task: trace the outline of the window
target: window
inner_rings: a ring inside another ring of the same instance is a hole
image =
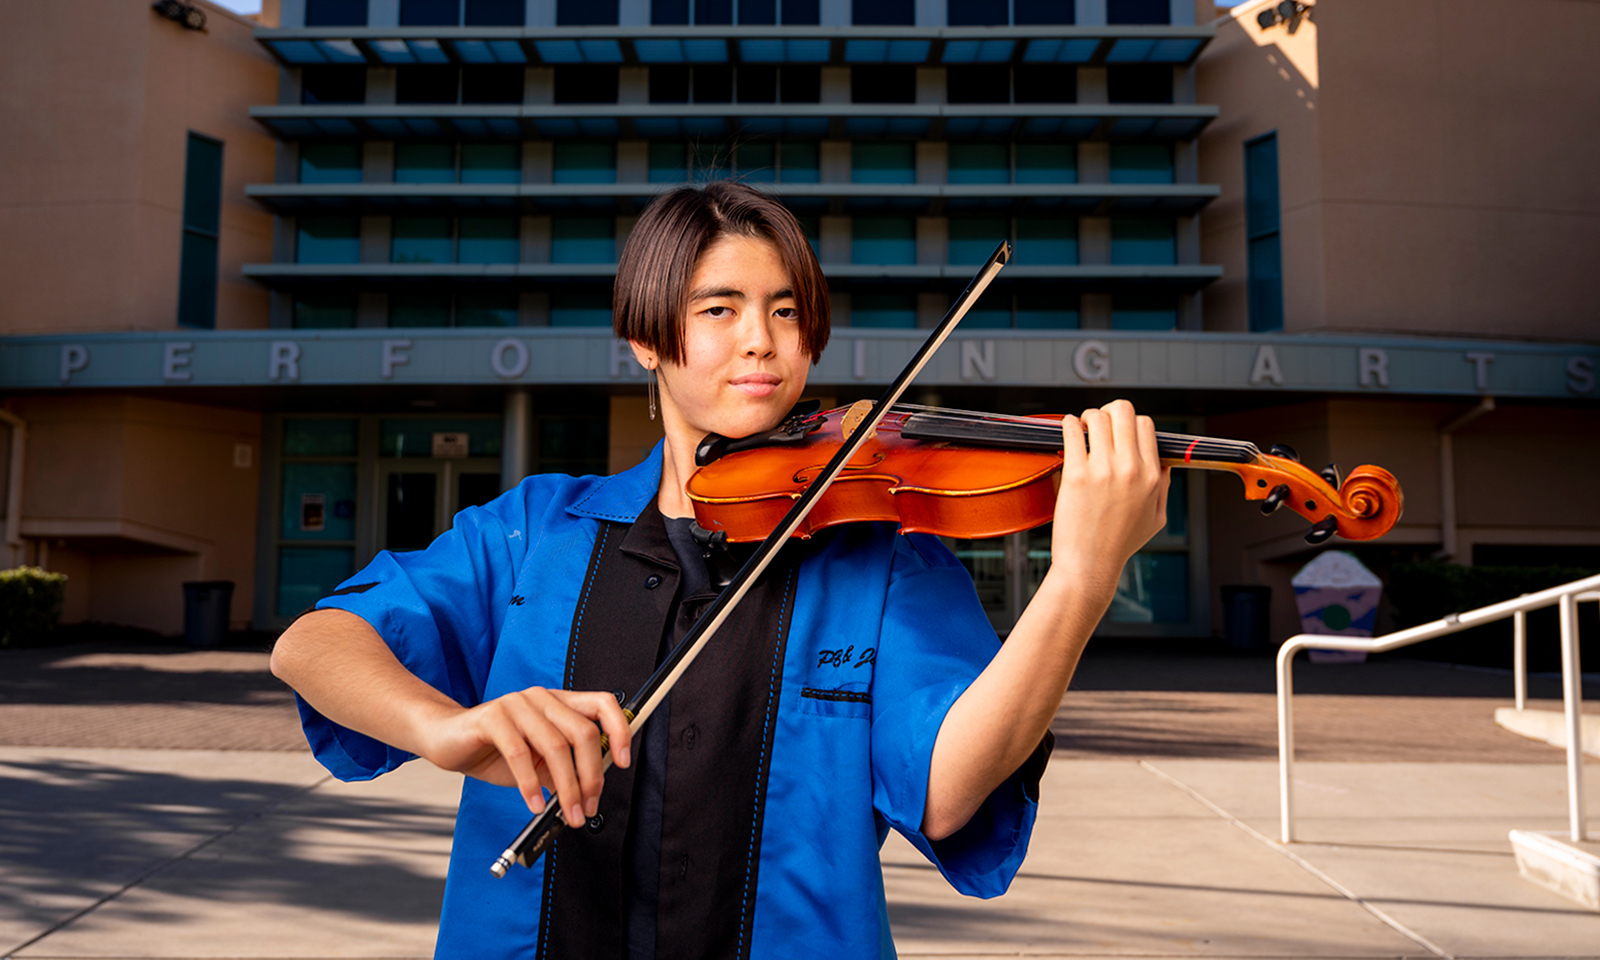
[[[950,143],[948,147],[948,182],[952,184],[1002,184],[1010,182],[1009,158],[1007,145],[1002,143]]]
[[[394,179],[396,183],[456,183],[455,146],[447,143],[400,143],[395,146],[394,161]]]
[[[775,103],[778,99],[778,70],[776,66],[753,65],[743,65],[738,68],[736,97],[737,101],[743,103]]]
[[[852,23],[857,26],[892,26],[899,25],[910,26],[915,25],[915,7],[914,0],[852,0]]]
[[[323,183],[345,184],[362,182],[362,148],[360,143],[307,143],[299,144],[299,182],[308,184]]]
[[[1176,329],[1177,313],[1175,297],[1168,295],[1119,295],[1112,298],[1112,329],[1153,331],[1170,330]]]
[[[1019,294],[1016,298],[1015,326],[1020,329],[1077,329],[1080,324],[1076,298],[1063,293],[1049,294]]]
[[[400,0],[399,19],[399,26],[458,26],[460,22],[460,0]]]
[[[462,293],[457,296],[455,320],[458,327],[515,327],[519,324],[518,295],[513,291],[481,293]]]
[[[451,299],[448,293],[408,291],[390,296],[390,328],[447,327],[451,325]]]
[[[855,103],[916,103],[916,86],[915,67],[908,65],[880,65],[856,65],[851,68],[851,100]]]
[[[875,217],[854,217],[852,223],[852,262],[856,264],[891,265],[915,265],[916,259],[915,221],[911,218]]]
[[[698,66],[693,69],[693,78],[692,99],[698,103],[732,103],[734,98],[734,71],[732,65],[716,65],[712,66]]]
[[[514,327],[518,325],[518,294],[513,291],[500,291],[461,293],[452,298],[448,293],[436,291],[409,291],[391,295],[389,326],[395,328],[438,327]]]
[[[915,156],[915,144],[908,142],[871,142],[859,141],[852,144],[852,183],[911,184],[916,183]]]
[[[337,26],[365,26],[367,22],[367,0],[305,0],[305,26],[310,27]]]
[[[451,219],[442,217],[395,217],[392,222],[391,243],[391,263],[431,263],[438,264],[453,263],[455,259],[454,239]]]
[[[407,65],[396,68],[395,92],[397,104],[456,104],[459,96],[459,68],[453,66],[431,65]]]
[[[1149,144],[1143,143],[1114,143],[1109,146],[1110,168],[1110,182],[1114,184],[1170,184],[1174,182],[1174,163],[1172,145],[1164,143]]]
[[[556,142],[553,149],[553,183],[613,183],[617,180],[615,143]]]
[[[551,236],[551,262],[582,264],[610,263],[616,260],[615,223],[614,218],[586,218],[558,217],[552,219]]]
[[[339,65],[335,66],[321,65],[301,67],[301,102],[308,105],[361,103],[365,101],[366,70],[364,66]]]
[[[597,326],[610,327],[612,322],[611,296],[607,293],[553,293],[550,297],[550,326]]]
[[[553,99],[556,104],[581,104],[616,103],[618,95],[618,71],[616,67],[596,65],[565,65],[554,67]]]
[[[1031,266],[1069,266],[1078,264],[1077,221],[1072,218],[1018,218],[1016,236],[1016,250],[1018,262]]]
[[[820,0],[779,0],[781,8],[780,18],[783,25],[818,25],[820,21]]]
[[[1072,103],[1077,101],[1076,90],[1077,71],[1075,66],[1060,64],[1020,64],[1015,69],[1015,103]]]
[[[1173,69],[1164,65],[1123,64],[1107,66],[1107,90],[1109,103],[1172,103]]]
[[[483,264],[515,264],[520,258],[519,220],[511,217],[463,217],[458,222],[458,239],[457,259],[460,263]]]
[[[356,326],[358,297],[352,293],[310,293],[297,296],[294,300],[292,322],[294,329],[329,329],[352,328]]]
[[[1170,24],[1170,9],[1169,0],[1106,0],[1107,23],[1119,25],[1128,24]]]
[[[877,328],[916,328],[916,298],[914,294],[880,293],[857,293],[852,296],[851,326]]]
[[[467,104],[518,104],[522,103],[525,71],[521,65],[478,65],[463,67],[462,72],[461,101]]]
[[[191,133],[188,137],[186,162],[177,323],[181,326],[214,329],[217,293],[218,255],[223,160],[223,142]]]
[[[492,144],[463,144],[460,149],[460,182],[468,184],[513,184],[521,182],[521,148],[519,144],[496,143]]]
[[[690,9],[689,0],[652,0],[651,7],[651,21],[653,25],[686,25],[690,23]]]
[[[557,26],[614,26],[618,24],[618,0],[556,0],[557,18]]]
[[[1015,183],[1072,183],[1077,181],[1076,172],[1077,147],[1076,143],[1018,143],[1015,148]]]
[[[790,141],[781,144],[779,177],[781,181],[789,183],[818,183],[820,179],[819,146],[815,141]]]
[[[1003,26],[1009,24],[1008,0],[949,0],[947,14],[947,25],[952,26]]]
[[[652,183],[678,183],[688,179],[687,156],[687,145],[679,140],[668,142],[652,142],[649,146],[649,167],[648,180]]]
[[[525,26],[525,0],[465,0],[465,26]]]
[[[692,68],[687,66],[668,66],[656,65],[648,68],[648,95],[651,103],[688,103],[690,99]]]
[[[1173,220],[1136,218],[1112,218],[1111,261],[1113,265],[1171,265],[1176,263],[1176,249],[1175,226]]]
[[[1075,0],[1013,0],[1015,25],[1070,25],[1075,23]]]
[[[347,264],[358,263],[360,259],[360,241],[359,220],[353,217],[344,218],[301,217],[297,223],[296,263]]]
[[[948,66],[946,75],[947,91],[947,102],[954,104],[1001,104],[1010,102],[1010,66],[1003,64],[966,64]]]
[[[727,25],[733,23],[733,5],[732,0],[693,0],[694,20],[697,25]]]
[[[953,265],[975,265],[982,264],[1000,241],[1010,239],[1010,222],[1005,218],[965,217],[951,217],[948,222],[947,262]],[[1010,326],[1008,316],[1006,325]]]
[[[787,65],[779,69],[779,92],[781,103],[820,103],[820,67],[815,65]]]
[[[738,7],[738,22],[742,25],[773,25],[777,23],[777,0],[739,0]]]
[[[1277,149],[1275,133],[1246,142],[1245,153],[1248,301],[1250,327],[1251,331],[1270,331],[1283,329],[1283,296]]]
[[[771,142],[751,142],[737,145],[734,154],[734,165],[736,174],[746,180],[756,182],[774,182],[777,178],[777,146]]]

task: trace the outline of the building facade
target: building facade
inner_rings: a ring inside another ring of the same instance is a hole
[[[1549,30],[1494,58],[1465,27],[1438,34],[1432,59],[1458,86],[1378,70],[1409,55],[1376,4],[1328,0],[1324,9],[1245,4],[1215,20],[1208,5],[1159,0],[286,0],[250,22],[205,4],[207,29],[191,31],[138,3],[50,5],[103,43],[19,37],[11,111],[27,118],[5,166],[32,178],[1,185],[0,391],[11,436],[7,533],[14,557],[69,573],[69,617],[178,630],[183,580],[233,579],[235,623],[277,628],[381,549],[414,549],[529,471],[608,472],[631,466],[654,441],[638,365],[609,332],[609,292],[617,254],[642,206],[673,185],[733,175],[771,191],[799,216],[831,281],[835,331],[811,378],[811,395],[833,404],[877,396],[1000,238],[1014,242],[1016,257],[917,385],[917,402],[1017,413],[1067,411],[1127,395],[1168,430],[1295,445],[1309,462],[1382,463],[1402,478],[1408,513],[1380,550],[1471,559],[1479,546],[1585,550],[1600,546],[1600,513],[1580,495],[1585,463],[1555,467],[1544,483],[1567,498],[1508,500],[1508,465],[1540,444],[1594,429],[1596,323],[1577,292],[1585,250],[1596,251],[1593,186],[1582,181],[1561,143],[1531,159],[1500,139],[1486,161],[1463,162],[1452,147],[1479,130],[1420,123],[1491,92],[1514,102],[1547,81],[1517,75]],[[1166,530],[1130,564],[1103,634],[1201,638],[1221,629],[1220,586],[1271,584],[1276,633],[1293,628],[1289,573],[1311,556],[1300,519],[1257,516],[1231,477],[1177,472]],[[989,541],[956,542],[998,629],[1008,629],[1049,560],[1047,529]],[[1563,117],[1554,109],[1518,119],[1530,140]],[[1553,77],[1578,77],[1563,47],[1542,66]],[[22,84],[55,90],[62,124]],[[38,199],[59,197],[74,213],[48,213]],[[64,269],[92,249],[99,267]],[[1441,163],[1448,183],[1422,185]]]

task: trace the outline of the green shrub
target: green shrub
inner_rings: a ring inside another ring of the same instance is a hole
[[[0,572],[0,648],[40,645],[48,642],[56,631],[62,612],[66,575],[24,566]]]
[[[1594,575],[1598,570],[1571,567],[1465,566],[1438,560],[1396,564],[1387,570],[1385,588],[1399,628],[1414,626]],[[1512,665],[1512,619],[1507,619],[1405,648],[1398,655],[1506,668]],[[1559,670],[1559,627],[1555,606],[1528,613],[1528,648],[1530,669],[1538,671]],[[1590,662],[1596,647],[1594,605],[1584,604],[1580,606],[1580,637],[1585,648],[1585,662]]]

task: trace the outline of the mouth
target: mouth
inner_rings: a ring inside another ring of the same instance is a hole
[[[728,383],[735,389],[754,398],[763,398],[769,396],[775,392],[782,381],[780,377],[769,373],[752,373],[735,378]]]

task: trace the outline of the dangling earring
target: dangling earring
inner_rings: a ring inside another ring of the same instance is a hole
[[[647,390],[650,420],[655,420],[657,413],[657,391],[655,366],[653,364],[647,368]]]

